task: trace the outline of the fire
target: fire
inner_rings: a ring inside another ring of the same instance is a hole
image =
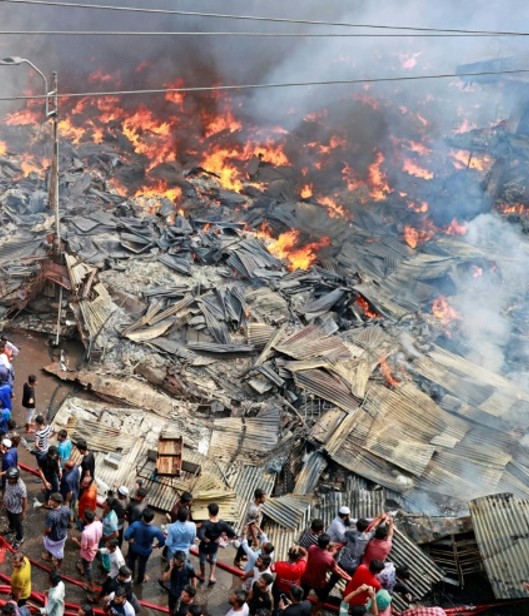
[[[453,322],[461,319],[460,315],[450,306],[445,296],[440,295],[433,300],[432,307],[432,313],[435,318],[441,321],[441,322],[445,327],[453,323]]]
[[[79,144],[85,133],[85,129],[83,128],[74,126],[71,122],[69,118],[64,119],[59,121],[58,126],[59,133],[61,137],[66,138],[70,140],[75,144]]]
[[[423,156],[429,155],[431,152],[431,150],[419,142],[411,141],[409,141],[406,146],[406,147],[409,151],[420,155]]]
[[[154,118],[152,111],[141,105],[135,113],[127,117],[122,124],[122,129],[124,134],[130,141],[136,153],[145,155],[150,161],[147,170],[151,169],[159,163],[176,160],[176,149],[170,138],[172,125],[170,121],[162,122]]]
[[[300,198],[305,199],[307,199],[313,196],[313,184],[306,184],[301,188],[300,193]]]
[[[462,236],[466,234],[468,229],[467,226],[458,222],[457,219],[453,219],[449,225],[445,228],[443,228],[443,232],[448,235],[460,235]]]
[[[232,133],[242,128],[242,123],[235,118],[231,109],[227,109],[227,111],[212,118],[207,122],[204,130],[204,134],[206,138],[223,131],[228,131]]]
[[[238,158],[239,154],[238,150],[231,148],[213,148],[210,152],[206,152],[202,159],[201,164],[205,169],[219,176],[219,182],[225,188],[240,192],[244,186],[240,178],[240,172],[229,159]]]
[[[490,157],[485,155],[481,156],[476,156],[472,153],[469,153],[463,150],[456,150],[451,152],[451,156],[453,160],[453,164],[456,169],[463,169],[470,168],[478,171],[487,172],[490,168],[493,162]]]
[[[89,74],[87,79],[90,83],[94,83],[101,84],[110,83],[117,87],[121,82],[121,75],[119,69],[114,73],[105,73],[102,69],[98,69]]]
[[[367,300],[363,297],[359,295],[355,300],[355,304],[359,306],[362,310],[364,315],[369,318],[377,319],[382,318],[382,315],[373,310],[372,310],[371,306]]]
[[[457,134],[468,132],[478,127],[476,124],[472,123],[466,118],[464,118],[462,122],[454,131]]]
[[[321,144],[317,146],[320,154],[329,154],[333,150],[339,147],[342,147],[346,145],[346,140],[338,135],[333,135],[330,140],[328,147]]]
[[[381,356],[379,360],[379,364],[380,370],[384,378],[387,385],[393,387],[401,384],[401,380],[393,376],[391,369],[385,357]]]
[[[27,153],[21,155],[20,164],[24,177],[28,177],[30,173],[42,174],[45,168],[49,166],[50,161],[47,159],[43,159],[38,163],[32,155]]]
[[[288,267],[290,271],[300,269],[306,270],[313,264],[317,257],[316,252],[321,248],[330,245],[330,239],[325,236],[321,238],[319,242],[312,242],[300,248],[296,248],[299,238],[299,231],[295,230],[291,230],[282,234],[268,246],[269,252],[275,256],[288,262]]]
[[[351,218],[350,214],[346,212],[342,205],[338,205],[331,197],[325,196],[327,197],[319,197],[318,202],[326,206],[328,213],[331,218]]]
[[[407,204],[408,208],[418,213],[425,213],[428,211],[429,207],[427,202],[426,201],[422,201],[418,203],[413,202],[411,201],[407,201]]]
[[[35,111],[28,108],[5,115],[4,121],[6,125],[26,125],[38,123],[39,121],[44,119],[42,112]]]
[[[400,53],[398,54],[402,68],[407,69],[411,69],[415,67],[417,63],[418,58],[422,55],[422,51],[408,54]]]
[[[525,216],[529,213],[524,203],[517,203],[509,204],[502,202],[503,203],[498,203],[495,207],[500,213],[505,214],[515,214],[521,216]]]
[[[393,192],[389,185],[384,172],[382,171],[381,166],[385,159],[382,153],[378,151],[375,156],[375,160],[369,167],[368,173],[370,188],[370,196],[376,201],[384,201],[390,193]]]
[[[107,183],[114,193],[115,193],[122,196],[127,196],[128,192],[126,187],[121,184],[115,177],[111,177],[108,181]]]
[[[357,173],[349,164],[345,163],[342,170],[342,174],[343,178],[347,185],[347,189],[352,192],[356,190],[365,185],[365,183],[358,177]]]
[[[410,247],[415,249],[419,244],[424,243],[428,241],[434,237],[436,231],[434,226],[429,227],[424,229],[419,229],[415,228],[410,225],[404,225],[404,237],[405,241]]]
[[[5,155],[7,151],[7,147],[5,143],[6,142],[0,141],[0,156],[1,156]]]
[[[137,197],[141,196],[146,198],[157,197],[165,197],[174,203],[181,197],[182,191],[180,187],[175,187],[169,188],[166,182],[161,180],[153,185],[141,187],[133,196]]]
[[[406,158],[403,165],[402,170],[410,175],[428,180],[432,179],[434,176],[433,172],[429,171],[425,169],[419,165],[414,161],[412,159]]]

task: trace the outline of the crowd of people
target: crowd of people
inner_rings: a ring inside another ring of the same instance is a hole
[[[393,598],[397,592],[409,603],[414,599],[407,584],[411,574],[407,567],[397,567],[390,560],[394,528],[392,516],[382,514],[372,520],[352,520],[349,508],[343,505],[327,528],[322,520],[314,519],[291,548],[285,560],[276,559],[274,547],[263,532],[261,508],[268,496],[258,488],[247,506],[242,529],[235,529],[221,517],[217,503],[209,503],[207,520],[194,520],[193,497],[188,491],[181,494],[169,513],[170,523],[163,529],[155,523],[155,513],[148,503],[148,491],[138,482],[134,487],[120,486],[98,501],[95,458],[84,438],[76,438],[73,443],[66,430],[54,431],[43,414],[37,411],[37,377],[30,374],[23,386],[21,402],[27,439],[34,438],[33,452],[42,490],[42,500],[33,504],[46,511],[43,522],[43,548],[40,558],[49,565],[50,571],[46,606],[38,607],[31,600],[31,561],[22,549],[25,539],[25,521],[28,510],[28,492],[19,467],[17,447],[22,439],[11,416],[15,374],[12,361],[20,351],[3,337],[0,341],[0,437],[2,493],[8,527],[1,533],[13,548],[11,584],[12,600],[2,608],[3,616],[24,616],[31,610],[54,616],[62,616],[65,608],[65,587],[61,572],[67,545],[78,550],[77,568],[87,597],[79,610],[79,616],[93,616],[93,606],[100,605],[112,616],[136,616],[142,605],[133,591],[149,580],[149,560],[154,551],[160,549],[167,566],[158,581],[167,595],[170,616],[200,616],[204,611],[197,599],[197,589],[211,589],[217,583],[216,570],[219,549],[234,544],[236,549],[233,564],[241,579],[241,587],[230,594],[228,616],[308,616],[313,612],[320,612],[337,598],[341,616],[391,615]],[[442,608],[412,607],[402,616],[444,616]],[[191,549],[198,546],[198,563],[194,566]],[[100,571],[103,578],[99,586],[96,582]]]

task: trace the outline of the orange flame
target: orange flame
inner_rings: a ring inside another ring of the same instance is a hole
[[[206,138],[226,130],[232,133],[242,128],[242,122],[236,120],[231,109],[227,109],[227,111],[212,118],[207,121],[204,131],[204,134]]]
[[[321,248],[330,245],[330,238],[323,236],[319,242],[312,242],[300,248],[294,248],[299,240],[299,231],[295,230],[291,230],[282,234],[273,242],[268,247],[269,252],[275,256],[288,262],[288,267],[291,271],[299,269],[307,269],[313,264],[317,257],[316,252]]]
[[[389,185],[384,172],[382,171],[381,166],[385,159],[382,153],[378,151],[375,156],[375,160],[369,167],[368,172],[370,188],[370,196],[376,201],[380,201],[385,200],[390,193],[393,192]]]
[[[229,159],[239,157],[239,152],[233,148],[227,148],[217,147],[206,153],[202,159],[201,164],[205,169],[218,175],[220,184],[225,188],[239,192],[243,189],[243,184],[240,178],[240,172]]]
[[[6,115],[4,120],[5,124],[10,125],[26,125],[38,123],[42,118],[42,113],[37,111],[31,110],[27,108]]]
[[[391,370],[385,357],[381,356],[379,360],[379,364],[380,370],[384,378],[387,385],[391,387],[400,385],[402,381],[393,375]]]
[[[0,141],[0,156],[1,156],[5,155],[7,151],[7,147],[5,143],[6,142]]]
[[[369,302],[363,297],[359,295],[355,300],[355,304],[359,306],[362,309],[364,316],[371,318],[376,319],[382,318],[382,315],[371,309]]]
[[[325,196],[327,197],[319,197],[318,199],[319,203],[326,206],[328,214],[332,218],[351,218],[350,214],[346,212],[342,205],[338,205],[331,197]]]
[[[407,201],[407,204],[408,208],[418,213],[425,213],[428,211],[429,207],[428,203],[426,201],[422,201],[418,203],[413,202],[411,201]]]
[[[434,173],[424,168],[419,165],[414,161],[412,159],[406,158],[403,165],[402,170],[410,175],[428,180],[432,179],[434,177]]]
[[[147,198],[156,197],[165,197],[174,203],[179,200],[182,194],[182,191],[180,187],[175,187],[169,188],[165,181],[161,180],[152,185],[142,187],[136,191],[134,197],[143,197]]]
[[[300,193],[300,198],[305,199],[307,199],[313,196],[313,185],[311,184],[306,184],[301,188]]]
[[[456,150],[451,152],[451,156],[453,159],[453,164],[456,169],[463,169],[470,168],[479,171],[487,172],[490,168],[492,164],[492,158],[486,155],[480,156],[476,156],[463,150]]]
[[[443,232],[448,235],[464,235],[467,233],[468,227],[465,225],[458,222],[457,219],[453,219],[449,225],[445,228],[443,228]]]
[[[410,247],[415,249],[419,244],[426,242],[433,238],[435,234],[435,227],[430,222],[430,227],[423,229],[419,229],[415,228],[410,225],[405,225],[403,233],[405,241]]]
[[[461,319],[460,315],[450,306],[445,296],[440,295],[433,300],[432,307],[432,313],[435,318],[441,321],[441,322],[445,327],[453,323],[453,322]]]

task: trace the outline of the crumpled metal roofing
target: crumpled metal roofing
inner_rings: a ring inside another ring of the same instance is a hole
[[[326,457],[317,451],[313,451],[308,456],[301,471],[298,474],[295,485],[292,493],[297,495],[312,494],[318,484],[320,478],[328,463]]]
[[[522,588],[522,583],[528,581],[529,569],[529,499],[519,498],[507,493],[498,493],[474,499],[469,504],[475,535],[489,581],[496,599],[509,599],[527,596],[527,592]]]

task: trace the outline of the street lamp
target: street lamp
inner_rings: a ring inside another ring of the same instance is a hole
[[[52,118],[52,129],[53,141],[52,162],[48,195],[48,202],[49,208],[53,211],[55,216],[56,238],[56,251],[59,256],[61,252],[60,222],[59,209],[59,151],[58,128],[58,80],[56,71],[52,73],[52,86],[50,90],[46,76],[35,64],[28,59],[16,56],[4,58],[0,60],[0,65],[13,66],[17,66],[23,64],[29,65],[43,80],[45,92],[45,112],[46,120]]]
[[[51,118],[52,122],[53,149],[52,154],[52,162],[48,195],[48,206],[54,213],[55,217],[56,239],[56,254],[60,258],[62,253],[61,246],[60,226],[59,203],[59,151],[58,128],[58,83],[57,72],[52,72],[52,86],[50,91],[47,78],[44,73],[34,64],[30,60],[16,56],[4,58],[0,60],[0,65],[8,65],[17,66],[23,64],[29,65],[43,80],[45,92],[45,112],[46,120]],[[63,292],[62,285],[59,285],[59,301],[57,319],[57,324],[55,345],[58,346],[59,342],[62,307],[62,298]]]

